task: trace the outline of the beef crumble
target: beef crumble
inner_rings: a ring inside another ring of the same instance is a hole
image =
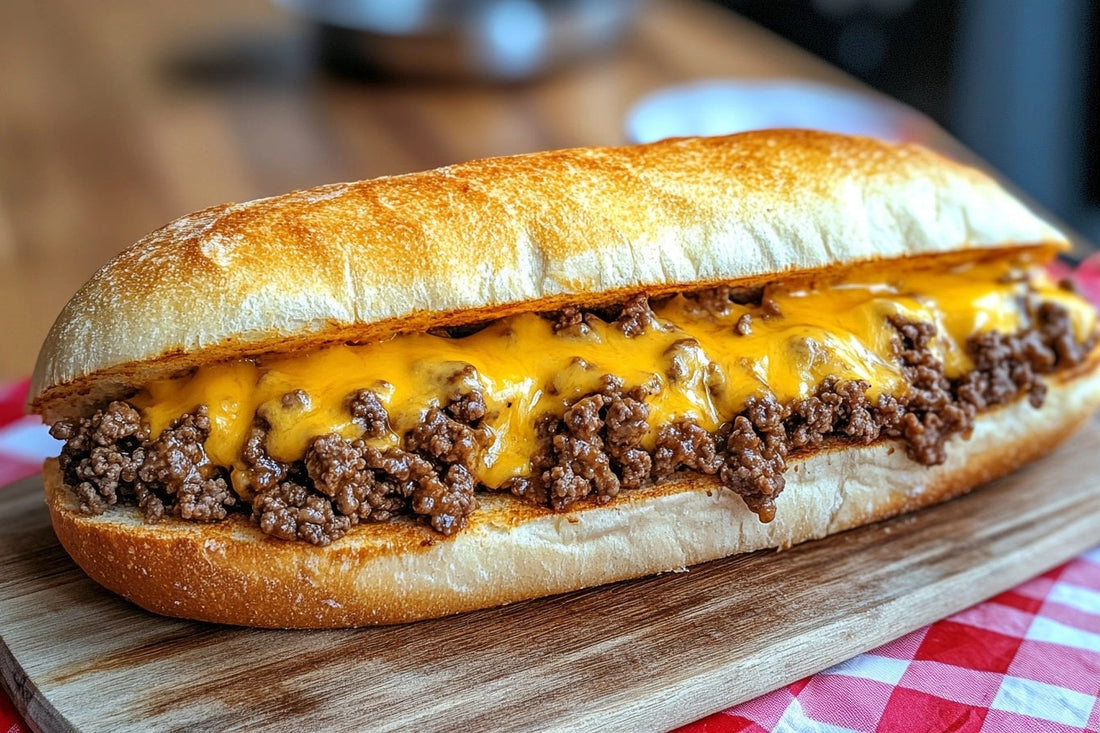
[[[135,408],[118,400],[88,418],[59,422],[50,429],[51,436],[66,441],[59,457],[59,464],[66,484],[73,487],[83,512],[97,515],[121,500],[133,500],[143,509],[147,521],[154,522],[169,514],[196,521],[213,521],[225,518],[237,498],[229,488],[224,469],[215,466],[206,455],[203,445],[211,430],[206,408],[202,407],[173,421],[156,440],[151,440],[149,428]]]
[[[584,311],[574,306],[570,306],[550,315],[555,334],[576,337],[586,335],[596,321],[603,321],[611,324],[628,338],[636,337],[646,332],[657,319],[650,306],[648,296],[640,294],[632,297],[619,306],[612,306],[593,311]]]
[[[723,284],[697,291],[685,293],[685,297],[701,311],[714,316],[724,316],[728,314],[732,304],[761,306],[764,292],[763,286],[748,287],[727,285]]]
[[[201,406],[193,412],[177,418],[153,441],[146,446],[144,461],[138,471],[135,489],[139,504],[144,509],[147,520],[156,521],[169,512],[182,518],[198,521],[214,521],[226,518],[228,509],[236,504],[236,495],[230,490],[224,471],[212,463],[207,456],[203,444],[210,432],[211,426],[206,407]]]
[[[348,401],[349,410],[355,420],[364,426],[364,436],[372,438],[382,437],[389,429],[387,411],[378,397],[372,390],[359,390],[352,394]]]
[[[466,526],[468,515],[476,509],[475,483],[468,469],[460,461],[470,461],[472,447],[461,440],[454,440],[446,426],[438,428],[446,420],[438,411],[419,426],[429,438],[421,448],[439,453],[440,459],[397,448],[382,450],[369,446],[362,439],[348,440],[334,434],[323,435],[313,440],[303,459],[304,474],[257,494],[252,503],[252,515],[264,532],[283,539],[299,539],[323,546],[344,535],[350,527],[362,521],[381,522],[406,513],[420,517],[435,530],[448,536]]]
[[[149,439],[149,429],[136,409],[122,401],[111,402],[105,410],[75,421],[61,421],[51,426],[50,435],[65,442],[59,456],[59,466],[65,483],[72,488],[80,502],[81,510],[89,514],[99,514],[118,502],[120,498],[133,496],[133,488],[139,470],[144,461],[145,447]]]
[[[783,404],[768,395],[750,399],[742,411],[712,434],[691,420],[677,420],[657,427],[655,446],[649,451],[640,444],[649,429],[648,387],[624,391],[622,379],[606,374],[594,392],[573,402],[561,417],[547,414],[535,418],[540,447],[532,457],[530,475],[511,479],[500,488],[524,500],[565,511],[579,501],[608,502],[618,495],[686,472],[715,476],[765,521],[772,519],[789,459],[833,444],[868,444],[886,438],[902,441],[910,458],[928,466],[944,462],[946,441],[956,435],[969,435],[978,412],[1022,398],[1041,406],[1046,388],[1040,376],[1082,362],[1094,344],[1076,342],[1068,313],[1056,303],[1044,302],[1032,306],[1033,326],[1018,334],[985,333],[966,344],[975,369],[951,380],[930,348],[935,332],[933,325],[894,319],[896,353],[908,388],[902,395],[868,398],[868,383],[826,378],[811,397]],[[477,506],[473,462],[493,436],[480,424],[487,411],[483,393],[467,385],[456,389],[445,406],[429,408],[421,422],[404,436],[403,447],[380,449],[332,434],[315,437],[302,460],[285,464],[265,452],[267,425],[259,416],[249,431],[230,491],[227,469],[211,464],[202,446],[211,429],[205,406],[177,419],[154,441],[139,412],[126,402],[114,402],[91,417],[55,423],[50,434],[65,441],[59,460],[65,483],[73,488],[83,512],[97,515],[119,501],[138,503],[151,523],[168,514],[197,521],[215,521],[232,511],[249,512],[263,532],[279,538],[326,545],[360,522],[383,522],[402,516],[414,517],[446,536],[462,529]],[[601,314],[568,308],[553,316],[555,333],[581,335],[598,317],[632,338],[652,326],[655,318],[644,296]],[[347,408],[369,439],[389,435],[391,421],[379,397],[368,389],[349,394]],[[729,304],[752,301],[769,312],[767,290],[717,288],[692,296],[699,309],[728,314]],[[288,406],[308,404],[309,395],[297,389],[283,399]],[[747,333],[752,323],[743,318],[731,332]]]

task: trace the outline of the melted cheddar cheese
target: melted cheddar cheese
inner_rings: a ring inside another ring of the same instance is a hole
[[[749,396],[771,393],[780,401],[809,397],[827,376],[870,383],[869,396],[901,393],[906,387],[893,349],[897,331],[888,324],[891,316],[936,324],[938,335],[932,347],[952,377],[972,368],[964,348],[968,337],[988,331],[1013,332],[1028,326],[1024,283],[1007,281],[1008,265],[981,265],[944,273],[921,272],[899,275],[887,284],[850,281],[821,286],[769,287],[768,298],[778,306],[779,315],[768,315],[761,306],[730,304],[728,312],[715,316],[682,295],[655,306],[656,318],[640,336],[629,338],[612,325],[597,321],[582,335],[555,334],[551,321],[532,313],[504,318],[471,335],[456,339],[426,334],[399,335],[378,343],[332,347],[306,354],[203,367],[187,377],[152,383],[134,399],[157,436],[176,417],[207,404],[213,428],[204,446],[215,464],[240,467],[239,455],[255,414],[268,422],[267,451],[282,461],[300,460],[314,437],[335,432],[348,439],[360,437],[364,428],[353,420],[347,405],[348,396],[363,388],[374,390],[389,413],[391,433],[370,443],[400,445],[402,436],[422,419],[426,411],[476,387],[482,392],[488,409],[482,422],[494,436],[473,469],[477,481],[495,488],[511,477],[528,475],[536,447],[535,418],[547,412],[559,416],[577,399],[595,391],[602,377],[610,372],[623,380],[625,389],[646,386],[651,430],[646,448],[652,448],[657,426],[677,418],[690,418],[711,432],[742,409]],[[1081,340],[1095,327],[1095,311],[1083,301],[1041,279],[1032,283],[1042,296],[1068,307]],[[734,327],[748,313],[751,331],[741,336]],[[285,394],[304,389],[306,400],[283,400]]]

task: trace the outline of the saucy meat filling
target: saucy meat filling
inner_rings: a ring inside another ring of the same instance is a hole
[[[88,417],[55,423],[50,434],[65,442],[59,460],[65,483],[76,493],[82,511],[95,515],[120,502],[138,505],[149,523],[171,516],[194,521],[218,521],[233,513],[246,513],[270,536],[325,546],[357,524],[415,518],[445,536],[462,530],[484,491],[508,492],[518,499],[564,512],[580,502],[607,503],[619,495],[690,473],[713,476],[766,522],[774,516],[789,460],[825,448],[897,439],[914,461],[931,466],[945,461],[945,443],[955,435],[969,436],[977,413],[1024,398],[1038,408],[1047,390],[1041,376],[1082,363],[1096,341],[1095,328],[1083,339],[1065,306],[1027,294],[1025,326],[1009,334],[987,329],[965,340],[969,370],[949,376],[937,341],[937,324],[890,315],[891,348],[902,382],[900,389],[875,390],[867,380],[827,374],[809,394],[791,399],[764,392],[750,395],[737,412],[714,427],[682,414],[654,425],[652,400],[666,382],[704,378],[711,392],[722,387],[722,374],[697,374],[699,341],[685,337],[668,345],[664,378],[631,384],[611,369],[600,374],[583,394],[563,398],[564,412],[536,414],[528,469],[491,487],[478,480],[480,467],[496,443],[486,394],[472,365],[453,365],[445,399],[427,406],[394,442],[394,420],[379,389],[364,387],[347,393],[343,404],[351,429],[313,436],[300,459],[279,458],[269,449],[270,424],[258,410],[247,430],[237,463],[229,467],[212,460],[205,445],[213,429],[209,405],[200,404],[155,433],[136,401],[117,401]],[[646,296],[636,296],[617,306],[596,310],[569,308],[543,316],[558,339],[580,338],[608,324],[630,340],[662,325]],[[745,338],[768,319],[780,317],[783,305],[768,288],[733,288],[722,286],[687,295],[690,309],[729,316],[731,307],[748,311],[730,316],[729,339]],[[280,406],[288,410],[308,408],[314,395],[294,388],[283,395]],[[459,340],[471,334],[468,328],[438,335]],[[580,356],[569,367],[592,370]]]

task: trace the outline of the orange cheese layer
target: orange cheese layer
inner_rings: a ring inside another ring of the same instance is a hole
[[[650,448],[658,426],[676,418],[691,418],[710,431],[739,412],[748,397],[769,392],[781,401],[809,397],[826,376],[868,381],[872,398],[882,393],[900,394],[905,388],[892,345],[897,334],[887,321],[892,316],[938,324],[934,347],[952,377],[972,368],[963,346],[971,335],[994,330],[1007,333],[1028,327],[1023,283],[1002,281],[1008,265],[981,265],[943,273],[920,272],[897,276],[885,284],[860,281],[768,289],[781,314],[769,317],[757,306],[731,304],[728,313],[715,317],[679,295],[655,307],[657,321],[643,334],[631,339],[609,324],[598,322],[584,336],[555,335],[550,321],[531,313],[500,319],[479,332],[459,339],[413,333],[366,345],[332,347],[303,355],[204,367],[187,377],[152,384],[134,399],[157,435],[174,419],[204,403],[209,409],[213,427],[204,447],[215,464],[235,467],[248,429],[257,413],[269,423],[267,451],[282,461],[298,460],[314,437],[334,432],[351,439],[363,433],[348,411],[347,397],[363,387],[375,391],[389,412],[392,433],[373,443],[399,445],[403,434],[419,422],[430,406],[441,406],[472,387],[482,390],[488,410],[483,421],[494,437],[474,468],[476,480],[495,488],[510,477],[527,475],[536,445],[535,418],[544,413],[562,414],[573,401],[596,390],[600,378],[608,372],[622,378],[627,389],[645,384],[650,390]],[[1081,339],[1095,327],[1095,311],[1081,299],[1041,281],[1038,287],[1043,298],[1058,301],[1069,309]],[[734,326],[745,313],[751,317],[751,333],[739,336]],[[308,394],[307,405],[281,399],[299,388]]]

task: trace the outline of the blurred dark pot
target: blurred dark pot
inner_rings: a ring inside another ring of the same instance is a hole
[[[398,76],[499,81],[516,81],[536,77],[610,48],[622,36],[647,0],[275,0],[280,4],[316,24],[324,59],[343,68],[359,69]]]

